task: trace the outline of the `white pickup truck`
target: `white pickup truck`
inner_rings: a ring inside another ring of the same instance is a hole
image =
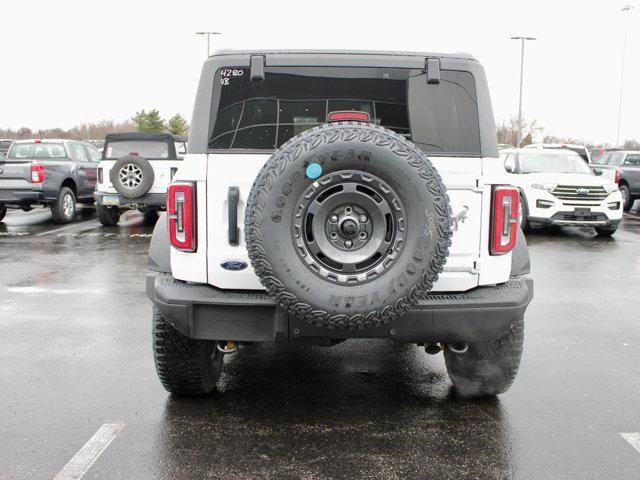
[[[505,184],[505,172],[498,158],[495,126],[483,67],[471,56],[423,53],[283,51],[230,51],[214,54],[204,63],[194,108],[188,151],[167,193],[167,215],[158,221],[150,248],[147,293],[154,305],[153,338],[157,373],[167,391],[179,393],[211,393],[220,375],[223,355],[234,351],[244,342],[295,342],[312,345],[332,345],[349,338],[379,338],[423,345],[428,353],[443,352],[453,386],[464,396],[494,395],[508,390],[516,375],[522,354],[524,314],[533,294],[526,243],[518,224],[518,190]]]

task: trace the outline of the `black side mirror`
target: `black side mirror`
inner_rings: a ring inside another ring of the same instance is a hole
[[[512,173],[514,172],[514,169],[512,165],[505,165],[504,167],[507,172]]]
[[[599,176],[601,176],[603,173],[603,171],[599,168],[592,167],[592,172],[593,170],[594,175]]]

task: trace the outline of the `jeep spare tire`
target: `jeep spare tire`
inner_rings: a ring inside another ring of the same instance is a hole
[[[110,171],[110,181],[118,193],[126,197],[131,199],[140,197],[148,192],[151,188],[154,182],[154,171],[149,161],[142,157],[135,155],[127,155],[117,160]]]
[[[247,202],[245,221],[245,234],[248,252],[253,268],[270,295],[292,315],[318,326],[353,329],[376,326],[401,316],[433,286],[446,261],[451,234],[451,211],[445,187],[426,155],[414,144],[390,130],[366,123],[342,122],[312,128],[286,142],[268,160],[256,179]]]

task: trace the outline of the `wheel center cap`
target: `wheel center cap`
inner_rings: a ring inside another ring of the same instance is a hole
[[[356,235],[358,231],[358,226],[357,224],[354,220],[348,219],[341,224],[341,230],[344,235],[348,237],[352,237]]]

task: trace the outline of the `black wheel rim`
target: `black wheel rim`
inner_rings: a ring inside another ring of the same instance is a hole
[[[404,208],[400,199],[390,186],[376,176],[357,171],[342,171],[329,174],[317,180],[304,192],[294,213],[292,232],[299,256],[310,269],[319,276],[334,283],[345,284],[358,284],[365,283],[381,275],[393,265],[401,253],[406,232],[406,220]]]

